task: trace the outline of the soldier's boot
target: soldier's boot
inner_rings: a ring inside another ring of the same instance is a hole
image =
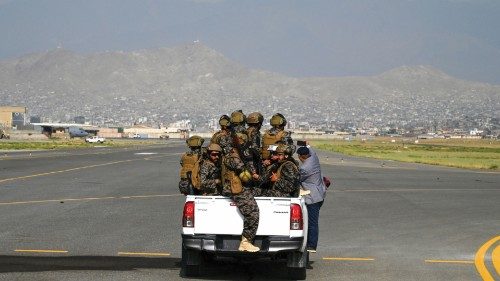
[[[246,237],[242,236],[242,241],[241,239],[240,245],[238,250],[241,251],[256,252],[260,250],[260,248],[253,245]]]

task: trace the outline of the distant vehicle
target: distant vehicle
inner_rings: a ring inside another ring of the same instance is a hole
[[[103,137],[95,136],[91,136],[89,137],[88,137],[84,140],[88,143],[101,143],[105,142],[105,138]]]
[[[137,133],[133,135],[132,138],[137,139],[147,139],[149,138],[148,134],[137,134]]]
[[[75,127],[69,127],[69,134],[71,138],[78,137],[86,137],[90,134],[81,128]]]

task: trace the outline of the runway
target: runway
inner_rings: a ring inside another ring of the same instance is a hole
[[[180,155],[185,150],[183,142],[169,141],[162,145],[146,147],[112,148],[100,146],[89,149],[35,152],[0,152],[0,280],[180,280],[180,221],[184,197],[179,194],[177,187]],[[311,266],[307,272],[308,280],[486,280],[489,275],[499,280],[500,224],[500,173],[457,169],[344,156],[332,153],[319,152],[324,174],[334,179],[320,214],[320,237],[318,253],[311,255]],[[254,264],[217,262],[207,268],[203,280],[273,280],[283,278],[283,266],[275,262],[262,261]]]

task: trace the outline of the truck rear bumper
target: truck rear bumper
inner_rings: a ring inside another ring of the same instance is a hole
[[[182,235],[183,244],[186,249],[190,249],[209,252],[225,253],[226,252],[238,252],[238,248],[241,240],[241,236],[225,235]],[[257,236],[255,239],[254,244],[260,248],[260,253],[274,253],[281,252],[302,251],[304,241],[303,237],[292,238],[284,236],[264,236],[266,237]]]

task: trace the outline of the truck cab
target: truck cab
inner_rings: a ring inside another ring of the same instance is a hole
[[[182,220],[182,273],[186,276],[195,276],[199,275],[203,266],[204,256],[214,257],[256,259],[266,258],[283,259],[287,261],[288,276],[292,279],[301,280],[305,279],[308,259],[308,253],[305,248],[307,240],[307,209],[303,198],[267,197],[255,197],[256,201],[259,207],[260,218],[254,245],[259,247],[260,251],[254,253],[238,251],[243,227],[243,218],[236,205],[230,198],[221,196],[204,196],[188,195],[185,202]]]

